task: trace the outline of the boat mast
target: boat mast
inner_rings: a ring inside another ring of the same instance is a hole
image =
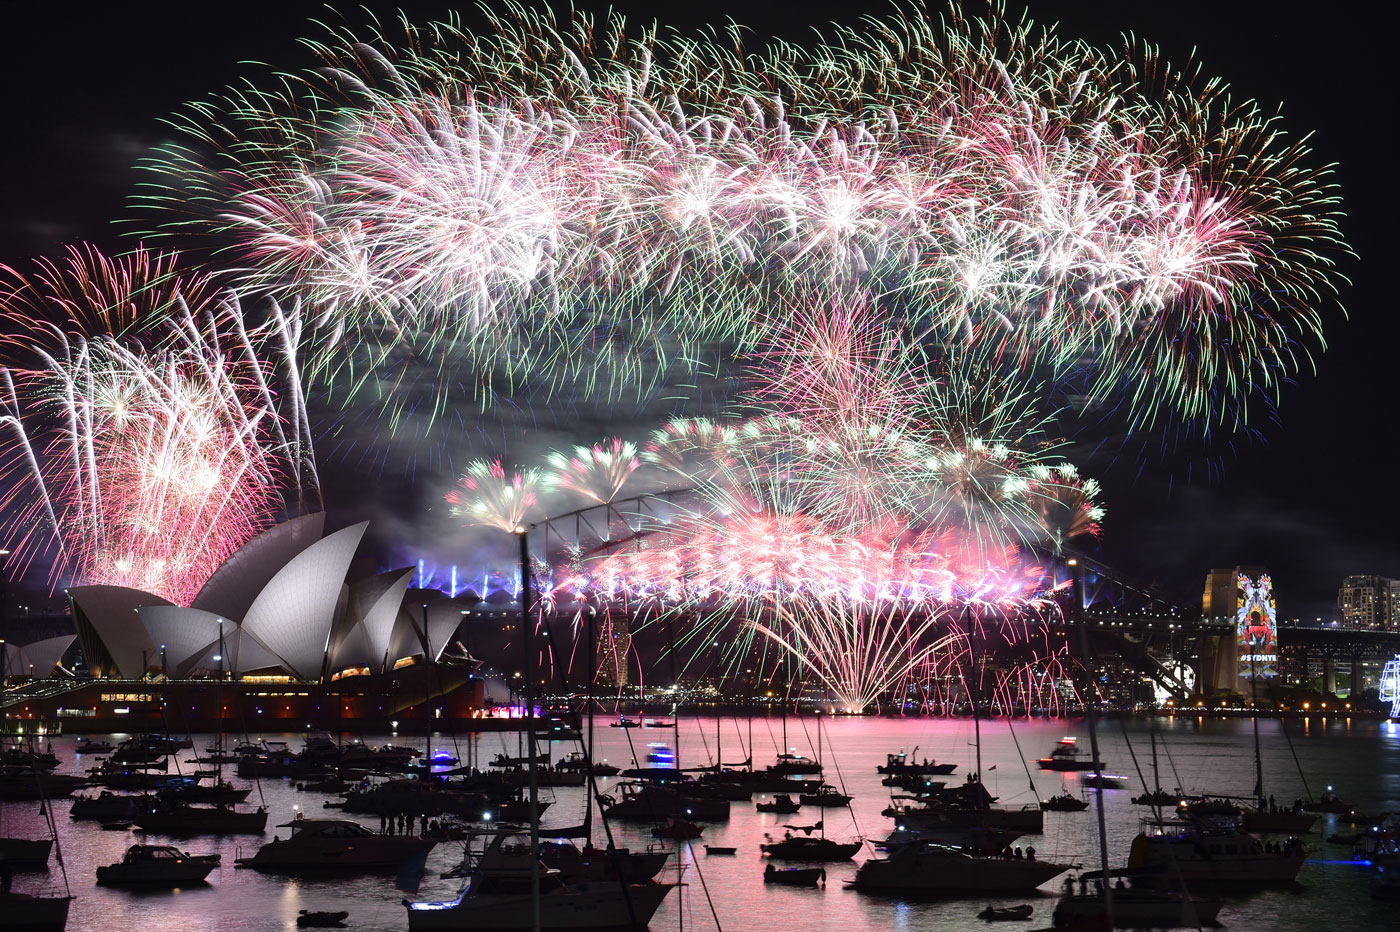
[[[1086,624],[1083,614],[1083,595],[1081,589],[1082,584],[1077,559],[1071,558],[1066,561],[1072,576],[1072,620],[1078,628],[1081,660],[1084,667],[1086,691],[1084,702],[1089,729],[1092,759],[1096,766],[1098,779],[1095,794],[1104,905],[1109,928],[1113,928],[1113,890],[1108,878],[1108,860],[1102,767],[1097,736],[1098,702],[1093,679]]]
[[[1251,682],[1253,713],[1252,715],[1256,780],[1254,791],[1255,801],[1262,807],[1264,791],[1258,715],[1257,682],[1257,672],[1255,655],[1251,653]]]
[[[532,629],[530,613],[530,571],[527,530],[519,526],[516,530],[520,544],[520,566],[521,582],[520,595],[522,630],[522,643],[524,651],[524,673],[526,740],[529,782],[530,847],[531,854],[530,881],[531,903],[531,932],[541,932],[540,837],[538,769],[537,770],[533,682],[534,670]]]

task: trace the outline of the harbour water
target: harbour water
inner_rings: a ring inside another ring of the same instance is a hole
[[[135,892],[95,887],[95,867],[119,860],[124,848],[144,837],[69,819],[67,800],[55,801],[54,813],[69,883],[76,897],[67,928],[73,932],[198,932],[268,932],[294,929],[299,909],[350,910],[349,928],[370,931],[407,929],[401,892],[390,877],[294,879],[234,868],[234,858],[287,831],[275,826],[296,816],[341,815],[322,806],[331,796],[299,790],[288,780],[264,780],[259,791],[271,815],[267,835],[175,840],[191,853],[221,853],[224,860],[205,885],[172,891]],[[735,802],[729,823],[715,823],[681,855],[687,887],[669,897],[650,926],[655,931],[722,929],[732,932],[874,932],[880,930],[948,932],[984,927],[974,915],[988,904],[1033,903],[1036,915],[1028,927],[1049,926],[1059,881],[1052,881],[1033,897],[925,901],[870,896],[845,888],[858,862],[876,854],[868,848],[852,862],[828,865],[825,888],[797,889],[764,885],[759,847],[766,833],[781,837],[784,823],[811,823],[822,816],[808,806],[795,816],[758,814],[751,803]],[[1318,720],[1288,722],[1302,777],[1278,720],[1260,722],[1266,790],[1283,803],[1332,787],[1363,812],[1400,811],[1400,728],[1376,721]],[[1237,932],[1381,932],[1400,929],[1400,905],[1371,899],[1365,870],[1350,861],[1351,847],[1325,843],[1326,835],[1355,830],[1328,815],[1306,840],[1310,853],[1295,887],[1225,891],[1221,925]],[[974,764],[973,725],[970,719],[835,718],[823,722],[826,779],[855,795],[851,812],[832,808],[824,813],[827,837],[884,839],[893,823],[880,814],[891,798],[875,768],[893,751],[959,765],[951,780],[961,780]],[[1253,738],[1249,719],[1179,717],[1161,720],[1161,786],[1193,793],[1248,794],[1254,783]],[[1078,777],[1031,770],[1034,794],[1015,742],[1028,760],[1044,755],[1066,734],[1088,743],[1082,720],[1016,721],[981,722],[984,783],[1006,805],[1017,807],[1065,790],[1079,795]],[[1102,755],[1110,771],[1130,775],[1129,789],[1105,791],[1110,859],[1121,866],[1145,809],[1128,800],[1141,790],[1129,747],[1150,782],[1149,722],[1137,719],[1101,726]],[[752,719],[682,718],[678,737],[681,766],[710,764],[718,736],[726,762],[744,759],[751,729],[755,766],[770,763],[782,746],[783,720],[776,717]],[[1093,808],[1081,813],[1045,813],[1045,833],[1018,842],[1035,846],[1038,858],[1098,867]],[[649,741],[678,745],[672,729],[611,729],[601,720],[596,729],[597,758],[625,767],[645,758]],[[434,850],[417,899],[451,898],[461,883],[437,875],[461,859],[461,843],[446,843]],[[4,810],[5,835],[46,836],[37,803],[9,803]],[[578,824],[584,800],[582,789],[542,790],[551,801],[546,825]],[[812,756],[817,739],[815,718],[786,718],[787,748]],[[16,891],[62,890],[60,868],[54,863],[47,874],[17,874]],[[498,752],[515,753],[515,734],[481,735],[475,750],[483,761]],[[614,825],[618,844],[650,845],[650,825]],[[66,772],[88,765],[75,761],[75,739],[61,736],[52,742]],[[466,739],[439,733],[432,746],[466,754]],[[708,856],[706,844],[737,847],[735,856]],[[392,739],[383,735],[346,735],[375,745]],[[283,738],[298,747],[300,735],[266,736]],[[422,746],[422,736],[397,740]],[[557,757],[574,748],[558,744]],[[377,830],[378,819],[359,819]],[[196,735],[196,749],[210,742]]]

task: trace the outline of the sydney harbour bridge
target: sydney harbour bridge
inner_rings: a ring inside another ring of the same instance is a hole
[[[1069,551],[1026,554],[1044,571],[1043,597],[1025,606],[939,611],[924,633],[930,639],[971,632],[971,652],[984,663],[1033,662],[1040,651],[1080,659],[1086,646],[1091,666],[1138,687],[1120,694],[1120,698],[1191,700],[1237,688],[1238,658],[1235,617],[1203,617],[1201,603],[1132,578],[1095,556]],[[734,626],[707,620],[704,605],[662,611],[660,594],[640,597],[634,592],[597,593],[571,589],[568,567],[586,569],[611,555],[646,548],[689,512],[690,490],[671,490],[618,499],[542,520],[528,530],[534,576],[543,590],[543,615],[560,670],[580,657],[580,642],[601,637],[601,650],[632,653],[602,660],[615,679],[626,680],[629,662],[635,679],[726,678],[757,685],[764,678],[792,676],[792,661],[766,649],[772,645],[740,637]],[[1277,630],[1280,670],[1287,680],[1303,681],[1315,670],[1325,691],[1336,692],[1339,673],[1351,675],[1353,684],[1364,682],[1363,669],[1400,653],[1400,633],[1286,625]]]

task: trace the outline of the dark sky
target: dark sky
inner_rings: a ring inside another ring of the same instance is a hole
[[[1285,127],[1292,133],[1313,132],[1317,160],[1338,163],[1348,216],[1344,230],[1360,259],[1342,267],[1352,283],[1341,296],[1350,320],[1335,306],[1325,308],[1329,346],[1315,375],[1303,374],[1283,392],[1275,422],[1259,422],[1264,442],[1216,435],[1205,451],[1182,447],[1095,463],[1087,471],[1103,479],[1109,514],[1100,550],[1107,561],[1197,600],[1205,572],[1214,566],[1265,565],[1273,571],[1283,616],[1315,616],[1330,610],[1340,578],[1348,573],[1400,574],[1399,505],[1390,485],[1395,465],[1393,395],[1398,331],[1392,294],[1380,281],[1395,264],[1392,225],[1381,221],[1396,199],[1382,180],[1393,173],[1393,103],[1380,64],[1393,55],[1387,28],[1360,0],[1292,7],[1267,0],[1183,0],[1154,4],[1055,0],[1028,4],[1038,22],[1059,21],[1062,33],[1110,46],[1126,30],[1159,44],[1166,59],[1185,60],[1194,48],[1208,72],[1226,78],[1239,96],[1284,104]],[[0,81],[6,95],[0,154],[0,262],[13,264],[85,239],[115,250],[131,245],[110,224],[128,214],[123,203],[138,179],[132,163],[165,134],[158,120],[185,102],[265,70],[239,62],[262,61],[290,71],[312,63],[296,39],[320,32],[306,21],[326,16],[320,4],[252,0],[235,4],[152,2],[112,4],[28,3],[7,7]],[[732,16],[764,33],[802,40],[811,26],[887,9],[882,6],[726,2],[688,5],[621,3],[628,16],[658,17],[682,27]],[[401,4],[416,21],[439,16],[447,4]],[[332,492],[354,465],[334,460],[324,465]],[[399,5],[369,5],[390,18]],[[346,5],[346,20],[359,23],[354,5]]]

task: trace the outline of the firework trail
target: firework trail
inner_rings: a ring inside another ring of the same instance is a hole
[[[319,486],[295,370],[299,322],[275,308],[264,328],[250,332],[244,327],[242,311],[232,299],[198,314],[176,297],[176,313],[154,347],[126,341],[115,335],[69,336],[57,328],[49,335],[60,349],[30,348],[41,362],[30,370],[3,370],[0,423],[5,430],[0,465],[6,540],[24,566],[41,556],[52,556],[51,581],[131,586],[188,605],[214,570],[240,547],[287,512],[289,492],[304,510]]]
[[[380,364],[413,359],[431,393],[459,369],[495,373],[515,387],[635,389],[690,365],[708,345],[746,351],[786,325],[784,310],[797,295],[866,289],[931,345],[955,346],[1012,371],[1076,380],[1081,395],[1146,427],[1167,416],[1206,424],[1235,422],[1250,391],[1272,392],[1321,345],[1319,305],[1339,284],[1333,258],[1346,253],[1329,167],[1309,167],[1309,151],[1259,105],[1239,102],[1198,68],[1172,69],[1139,44],[1109,53],[1012,19],[998,6],[984,20],[911,8],[909,16],[836,28],[832,41],[756,49],[642,29],[613,16],[602,25],[512,7],[479,31],[450,22],[406,27],[403,41],[342,31],[312,45],[325,67],[274,89],[231,93],[191,109],[182,122],[190,143],[168,148],[148,165],[179,197],[152,195],[147,205],[178,212],[164,229],[212,231],[243,254],[247,287],[300,295],[317,310],[330,350],[319,373],[355,395]]]

